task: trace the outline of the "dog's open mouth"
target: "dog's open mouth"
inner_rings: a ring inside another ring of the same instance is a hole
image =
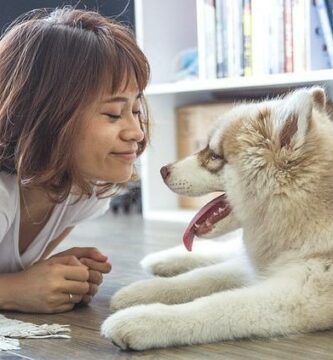
[[[227,216],[231,212],[231,208],[226,200],[225,194],[223,194],[214,199],[208,203],[202,208],[198,212],[191,221],[184,233],[183,237],[183,241],[185,246],[188,251],[191,251],[192,249],[193,240],[195,235],[199,236],[207,233],[211,231],[215,223],[221,220]]]

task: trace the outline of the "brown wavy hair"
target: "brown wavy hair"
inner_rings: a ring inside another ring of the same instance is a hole
[[[132,32],[128,27],[106,18],[95,12],[73,9],[67,7],[50,12],[44,9],[35,10],[26,14],[11,25],[1,38],[0,43],[0,171],[16,174],[20,185],[29,187],[36,186],[44,188],[55,202],[61,202],[68,196],[74,185],[79,189],[80,196],[93,194],[96,184],[82,177],[73,160],[73,150],[76,145],[76,135],[81,125],[82,113],[97,96],[107,89],[112,95],[125,89],[132,77],[135,76],[139,91],[143,91],[147,84],[150,72],[148,61],[136,43]],[[142,98],[142,113],[140,117],[141,127],[145,134],[144,140],[139,144],[139,156],[144,149],[149,138],[148,116],[144,98]],[[116,184],[104,183],[98,187],[98,196],[109,193]]]

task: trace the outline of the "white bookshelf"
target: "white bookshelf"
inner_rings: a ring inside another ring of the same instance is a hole
[[[146,94],[150,97],[154,95],[161,95],[187,93],[207,92],[208,91],[220,93],[238,93],[243,90],[250,89],[256,89],[262,92],[266,89],[278,88],[285,87],[304,86],[316,84],[321,84],[325,85],[329,81],[333,81],[333,71],[329,69],[327,70],[319,70],[310,72],[296,73],[286,73],[262,76],[250,77],[229,78],[217,79],[180,81],[176,83],[169,83],[151,84],[147,89]]]
[[[256,92],[264,95],[274,89],[287,89],[300,86],[325,85],[331,99],[333,94],[333,70],[320,70],[308,72],[224,79],[193,80],[173,82],[172,67],[173,61],[177,53],[183,49],[196,46],[198,35],[196,6],[198,0],[135,0],[136,24],[136,31],[138,43],[148,57],[151,67],[151,82],[145,92],[152,121],[151,142],[141,159],[141,168],[143,203],[143,215],[145,219],[184,222],[188,222],[195,212],[179,209],[176,195],[165,186],[159,173],[160,167],[176,160],[176,129],[175,108],[179,106],[197,102],[213,101],[224,96],[240,96],[245,93]]]

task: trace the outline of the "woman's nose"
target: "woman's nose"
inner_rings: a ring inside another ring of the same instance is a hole
[[[132,119],[128,121],[127,126],[125,129],[123,129],[122,135],[124,140],[128,141],[132,141],[141,142],[144,138],[145,134],[141,127],[140,122],[137,118],[132,118]]]

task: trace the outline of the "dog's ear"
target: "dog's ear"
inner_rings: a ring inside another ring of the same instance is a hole
[[[326,110],[326,106],[327,100],[325,92],[323,88],[319,87],[314,87],[310,89],[312,95],[313,101],[313,105],[317,110],[321,112],[325,112]]]
[[[282,113],[282,122],[279,134],[280,146],[283,147],[302,143],[309,129],[313,108],[315,108],[320,112],[325,111],[326,105],[326,97],[325,92],[320,86],[308,89],[301,89],[296,91],[288,96],[283,100]]]

